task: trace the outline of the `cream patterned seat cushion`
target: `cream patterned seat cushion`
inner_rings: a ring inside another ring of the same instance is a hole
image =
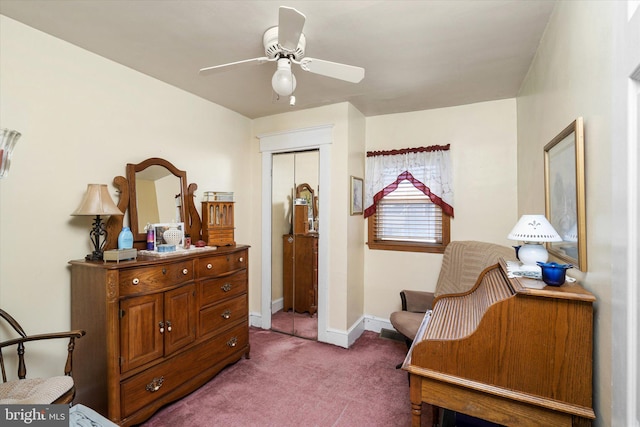
[[[74,384],[73,379],[69,376],[58,376],[49,378],[35,378],[15,380],[4,383],[0,383],[0,404],[50,404],[69,390]]]

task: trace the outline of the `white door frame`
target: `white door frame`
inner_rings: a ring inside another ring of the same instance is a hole
[[[311,150],[315,149],[319,150],[319,217],[320,229],[318,243],[318,341],[328,342],[327,319],[328,284],[328,249],[330,245],[330,233],[321,230],[330,230],[331,182],[331,150],[333,125],[326,125],[316,127],[259,135],[262,158],[262,203],[261,207],[262,229],[261,313],[262,329],[271,329],[271,303],[272,257],[271,250],[272,228],[272,156],[279,153]]]
[[[640,426],[640,383],[638,379],[640,372],[640,334],[638,326],[640,303],[640,270],[638,264],[640,253],[640,166],[640,158],[638,149],[640,130],[640,1],[614,2],[613,27],[615,42],[613,56],[614,69],[613,73],[612,160],[612,245],[611,260],[612,264],[611,285],[613,347],[612,352],[612,416],[611,425]]]

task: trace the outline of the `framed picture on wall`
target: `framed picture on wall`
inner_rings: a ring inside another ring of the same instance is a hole
[[[586,233],[585,202],[584,138],[583,120],[580,116],[544,147],[545,197],[545,212],[548,219],[564,241],[547,243],[547,249],[550,254],[564,261],[572,264],[581,271],[587,272]]]
[[[351,195],[350,210],[350,215],[358,215],[363,214],[363,179],[351,176],[350,195]]]

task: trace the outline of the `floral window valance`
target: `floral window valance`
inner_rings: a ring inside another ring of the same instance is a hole
[[[429,197],[432,202],[441,207],[442,211],[453,218],[454,213],[453,204],[453,177],[450,156],[450,144],[443,146],[438,145],[434,146],[385,151],[367,152],[366,165],[365,194],[365,207],[364,216],[368,217],[376,213],[376,206],[378,201],[395,190],[400,182],[407,180],[425,195]]]

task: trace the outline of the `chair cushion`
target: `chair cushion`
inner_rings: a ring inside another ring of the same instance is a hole
[[[414,340],[416,334],[425,315],[425,313],[418,313],[403,311],[392,312],[390,317],[390,321],[394,328],[400,333],[411,340]]]
[[[34,378],[15,380],[4,383],[0,383],[0,404],[50,404],[74,386],[73,378],[69,376],[58,376],[50,378]]]

